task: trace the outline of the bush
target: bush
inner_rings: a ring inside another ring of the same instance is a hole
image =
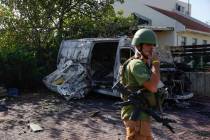
[[[34,48],[27,46],[18,46],[14,47],[6,47],[0,48],[0,66],[1,64],[0,72],[1,82],[7,87],[14,87],[28,89],[34,89],[41,86],[42,84],[42,78],[51,72],[55,67],[56,62],[56,58],[53,53],[48,54],[49,50],[49,49],[43,48],[40,50],[39,48]],[[50,48],[51,52],[56,52],[58,51],[54,47],[54,51]],[[43,53],[40,53],[41,50]]]

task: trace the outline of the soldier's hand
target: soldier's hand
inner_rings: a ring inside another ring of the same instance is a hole
[[[155,52],[153,52],[152,57],[152,61],[160,61],[158,54]]]

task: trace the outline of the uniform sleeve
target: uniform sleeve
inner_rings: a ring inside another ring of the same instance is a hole
[[[149,80],[150,77],[147,71],[147,69],[145,65],[146,64],[144,64],[140,62],[136,63],[132,66],[134,67],[131,67],[131,72],[135,79],[138,83],[141,87],[142,86],[144,82]]]

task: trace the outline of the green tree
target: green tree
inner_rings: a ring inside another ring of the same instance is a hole
[[[125,18],[122,12],[115,13],[112,4],[116,1],[123,2],[123,0],[81,0],[16,0],[0,0],[0,61],[1,67],[6,67],[0,69],[0,77],[5,76],[5,79],[11,79],[14,77],[19,80],[22,79],[23,83],[30,77],[32,79],[38,75],[39,79],[53,71],[56,67],[56,59],[58,50],[60,43],[63,39],[83,38],[92,37],[113,37],[127,33],[129,29],[136,25],[133,17],[132,16]],[[29,71],[24,71],[23,67],[27,67],[28,65]],[[28,77],[24,77],[26,72]],[[9,75],[5,75],[5,73],[10,73]]]
[[[9,28],[18,33],[21,37],[23,41],[37,47],[46,47],[54,45],[58,46],[62,40],[66,37],[70,38],[87,37],[87,35],[96,37],[99,30],[100,35],[106,35],[108,31],[114,31],[109,29],[113,24],[120,27],[123,23],[128,24],[123,20],[122,16],[118,17],[115,14],[112,5],[115,1],[113,0],[108,1],[88,0],[53,0],[55,1],[47,0],[46,1],[40,0],[2,0],[0,4],[3,4],[11,10],[15,16],[17,20],[8,23],[10,24],[5,26],[11,27]],[[116,0],[122,2],[122,0]],[[130,17],[128,20],[130,21]]]

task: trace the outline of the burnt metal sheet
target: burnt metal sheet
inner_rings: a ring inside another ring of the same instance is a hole
[[[66,61],[71,60],[75,62],[82,63],[86,63],[88,62],[88,58],[91,50],[92,45],[93,47],[93,42],[87,41],[72,40],[68,40],[66,41],[62,41],[59,51],[57,61],[57,67],[59,68],[63,66]]]
[[[62,41],[58,55],[57,62],[58,62],[57,66],[57,70],[56,70],[52,73],[44,78],[43,81],[44,83],[49,89],[62,95],[68,100],[74,98],[78,99],[82,98],[87,94],[89,90],[90,80],[88,74],[87,66],[88,60],[92,45],[93,45],[92,42],[88,41],[70,40],[66,40],[68,41]]]
[[[89,89],[89,84],[88,73],[85,65],[80,63],[74,63],[74,62],[70,60],[63,64],[64,67],[62,67],[59,69],[58,69],[46,77],[43,80],[46,86],[50,89],[55,92],[57,92],[62,95],[68,100],[74,98],[79,99],[84,97],[87,93]]]

